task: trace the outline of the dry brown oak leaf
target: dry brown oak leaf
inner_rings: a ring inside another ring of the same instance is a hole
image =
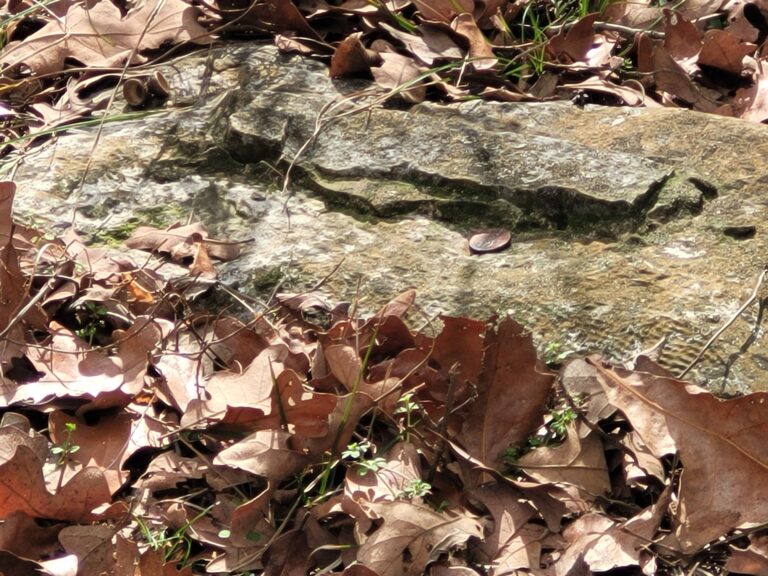
[[[458,439],[470,455],[489,467],[499,469],[504,466],[504,453],[509,446],[522,446],[526,440],[542,423],[547,400],[555,377],[546,372],[537,358],[531,334],[513,320],[506,318],[496,327],[490,327],[485,337],[485,351],[483,359],[483,369],[477,385],[478,397],[468,414]]]
[[[768,431],[768,393],[756,393],[730,400],[721,400],[697,386],[678,380],[603,366],[599,363],[587,360],[595,365],[599,380],[610,402],[623,412],[651,451],[658,457],[678,452],[684,468],[680,480],[679,499],[673,535],[664,543],[686,553],[698,551],[707,543],[746,523],[763,522],[768,518],[768,497],[764,488],[768,482],[768,444],[764,441]]]
[[[119,9],[110,1],[102,0],[89,9],[80,4],[72,5],[63,18],[51,21],[38,31],[23,40],[9,43],[0,53],[0,63],[4,69],[24,65],[37,75],[54,73],[63,70],[65,58],[73,58],[88,67],[120,67],[126,63],[135,64],[145,61],[140,55],[141,50],[156,49],[166,43],[178,44],[183,42],[208,43],[212,40],[207,31],[196,21],[197,9],[182,0],[150,0],[131,10],[122,18]]]

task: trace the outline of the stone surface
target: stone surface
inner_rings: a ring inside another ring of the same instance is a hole
[[[416,288],[427,321],[439,313],[482,315],[507,311],[534,330],[542,353],[551,358],[572,351],[601,350],[620,359],[668,337],[661,364],[679,372],[750,294],[768,247],[764,163],[768,150],[767,128],[684,111],[576,107],[567,103],[515,104],[472,102],[448,106],[426,103],[407,110],[357,96],[366,82],[331,82],[322,63],[277,54],[273,48],[246,44],[182,58],[164,70],[174,89],[175,107],[135,120],[105,124],[96,146],[96,129],[80,129],[25,157],[14,175],[18,185],[17,217],[55,232],[74,222],[96,242],[117,244],[135,225],[201,218],[216,237],[252,241],[241,258],[221,266],[223,281],[257,294],[268,294],[279,279],[294,291],[311,286],[343,262],[326,287],[338,299],[359,298],[363,307],[371,310],[408,286]],[[693,378],[718,390],[768,389],[768,345],[761,336],[729,367],[728,362],[752,331],[756,310],[749,310],[711,349]],[[512,247],[501,253],[470,256],[465,239],[479,228],[505,226],[514,231]],[[295,163],[290,198],[282,194],[279,175],[312,135],[321,109],[334,103],[325,115],[346,114],[327,123]]]

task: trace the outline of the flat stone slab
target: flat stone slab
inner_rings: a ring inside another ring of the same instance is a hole
[[[339,89],[329,78],[325,65],[309,60],[300,63],[301,79],[297,86],[295,67],[275,67],[273,59],[250,58],[251,71],[239,94],[230,101],[231,111],[226,114],[225,147],[241,162],[257,162],[278,151],[288,160],[298,157],[297,164],[305,178],[301,183],[334,198],[342,191],[327,180],[334,179],[344,182],[346,196],[369,202],[376,215],[388,215],[380,200],[401,193],[399,182],[417,186],[411,206],[417,211],[429,200],[496,201],[510,205],[510,225],[524,228],[554,226],[560,228],[588,223],[590,227],[613,225],[619,219],[632,224],[655,203],[665,183],[674,174],[674,165],[626,151],[614,151],[560,137],[549,129],[550,120],[574,109],[563,103],[523,105],[473,101],[449,107],[426,102],[406,110],[384,109],[371,98],[354,98],[354,90],[342,95],[349,99],[336,107],[328,108],[341,97]],[[298,155],[320,122],[323,127],[303,154]],[[349,186],[350,179],[367,179],[365,187]],[[694,196],[700,192],[691,184]],[[394,208],[402,213],[402,203]]]
[[[138,224],[168,225],[177,220],[201,219],[215,237],[251,241],[240,259],[221,265],[222,281],[258,296],[269,294],[279,280],[286,290],[304,290],[339,267],[325,286],[338,299],[359,299],[362,309],[372,310],[405,288],[416,287],[424,314],[415,323],[433,321],[441,313],[481,316],[508,312],[533,330],[542,354],[551,360],[570,352],[600,351],[620,359],[667,338],[661,364],[680,372],[750,294],[768,253],[765,159],[768,155],[768,128],[685,111],[576,107],[567,103],[511,104],[472,102],[454,105],[423,104],[407,110],[386,103],[330,122],[296,160],[289,199],[281,193],[280,176],[312,135],[322,106],[341,101],[368,87],[366,82],[331,82],[322,63],[278,54],[274,47],[242,45],[185,57],[166,69],[177,107],[135,120],[106,124],[95,148],[96,128],[79,129],[26,156],[17,171],[17,218],[55,232],[69,225],[75,210],[77,227],[93,241],[117,246]],[[767,390],[768,345],[761,333],[739,353],[756,324],[756,309],[749,309],[707,353],[692,377],[718,391]],[[473,231],[499,225],[514,230],[511,248],[497,254],[470,255],[466,240]],[[346,103],[335,111],[351,111]]]

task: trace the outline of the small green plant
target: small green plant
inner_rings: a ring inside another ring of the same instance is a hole
[[[399,496],[409,499],[425,497],[431,493],[432,486],[428,483],[419,478],[413,478],[403,489],[399,494]]]
[[[75,334],[81,338],[87,341],[89,345],[93,345],[93,341],[97,333],[101,330],[107,329],[104,319],[109,311],[104,306],[100,306],[91,301],[86,301],[83,306],[79,307],[77,314],[78,320],[83,326],[75,331]]]
[[[370,472],[376,472],[386,466],[386,459],[379,457],[365,458],[366,455],[372,448],[371,442],[364,440],[358,443],[350,443],[342,453],[342,459],[353,460],[357,466],[357,472],[361,477]]]
[[[560,410],[554,410],[550,412],[551,421],[549,423],[548,428],[552,435],[550,442],[560,443],[564,439],[567,433],[567,426],[575,420],[577,416],[576,412],[569,405]]]
[[[564,345],[558,341],[551,341],[547,343],[542,352],[542,359],[549,364],[560,364],[568,356],[568,352],[564,349]]]
[[[174,531],[170,530],[164,526],[152,527],[142,518],[134,515],[134,519],[143,537],[153,551],[161,551],[165,562],[173,561],[185,566],[189,563],[194,542],[188,533],[190,527],[198,520],[207,514],[214,506],[210,506],[203,509],[193,518]]]
[[[356,460],[360,459],[371,449],[371,445],[369,441],[364,440],[358,443],[350,443],[341,455],[343,459]]]
[[[554,409],[549,412],[547,420],[545,424],[538,432],[527,439],[525,445],[521,447],[517,446],[508,446],[503,457],[505,464],[513,470],[517,470],[517,464],[520,458],[525,454],[536,448],[547,446],[555,446],[563,442],[566,438],[568,425],[572,423],[577,417],[576,411],[571,406],[566,406],[560,409]]]
[[[375,457],[370,459],[364,459],[357,462],[358,467],[357,470],[358,475],[362,476],[366,475],[369,471],[374,473],[386,467],[386,459],[379,457]]]
[[[76,423],[72,422],[65,423],[64,438],[63,442],[60,444],[51,448],[51,453],[54,455],[58,455],[57,463],[60,467],[65,464],[71,455],[79,451],[80,446],[75,444],[72,440],[72,435],[76,430]]]
[[[407,442],[409,439],[409,434],[410,430],[420,423],[420,419],[415,417],[415,416],[421,408],[418,402],[412,400],[414,395],[411,391],[399,397],[398,404],[393,414],[405,414],[403,436],[403,440]]]

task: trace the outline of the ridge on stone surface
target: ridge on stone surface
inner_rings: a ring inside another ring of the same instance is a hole
[[[601,225],[593,219],[598,216],[612,224],[617,220],[633,220],[653,202],[674,168],[670,165],[629,152],[607,150],[557,137],[525,116],[517,118],[524,107],[538,108],[540,119],[573,111],[569,104],[511,104],[475,101],[449,106],[425,102],[406,110],[373,108],[330,122],[297,165],[308,168],[308,185],[332,199],[335,195],[332,180],[364,179],[384,193],[393,181],[421,185],[419,192],[428,196],[497,200],[525,210],[521,224],[529,226],[553,225],[562,228],[589,218],[592,227]],[[227,114],[225,146],[240,162],[263,161],[265,153],[279,151],[287,158],[293,158],[311,136],[319,110],[342,95],[321,63],[309,60],[300,63],[303,73],[299,87],[284,79],[293,73],[290,68],[273,69],[271,61],[258,63]],[[270,77],[272,84],[265,86],[263,77]]]
[[[26,157],[17,172],[17,218],[55,230],[67,227],[76,207],[77,225],[95,241],[116,244],[138,224],[166,225],[195,214],[217,238],[254,239],[239,260],[222,265],[222,280],[247,291],[268,293],[282,275],[292,290],[308,287],[345,261],[327,285],[328,291],[340,299],[354,299],[360,275],[362,305],[372,310],[406,287],[414,287],[427,314],[448,313],[478,316],[507,311],[535,332],[541,351],[550,356],[597,349],[620,359],[669,337],[661,364],[678,373],[750,294],[768,246],[761,224],[767,218],[761,169],[768,150],[767,128],[686,111],[576,107],[566,103],[514,104],[471,102],[455,105],[423,104],[406,110],[389,105],[329,123],[297,163],[288,224],[273,167],[282,159],[292,159],[306,141],[323,106],[369,86],[364,82],[333,82],[320,62],[279,54],[274,47],[242,45],[187,56],[164,70],[180,108],[104,127],[82,190],[74,195],[91,151],[97,129],[81,129]],[[768,347],[761,337],[730,367],[728,362],[752,331],[755,310],[749,311],[711,349],[692,378],[717,390],[767,389]],[[512,246],[504,252],[471,257],[465,239],[478,228],[504,226],[514,230]],[[727,230],[755,227],[753,236],[727,235]]]

